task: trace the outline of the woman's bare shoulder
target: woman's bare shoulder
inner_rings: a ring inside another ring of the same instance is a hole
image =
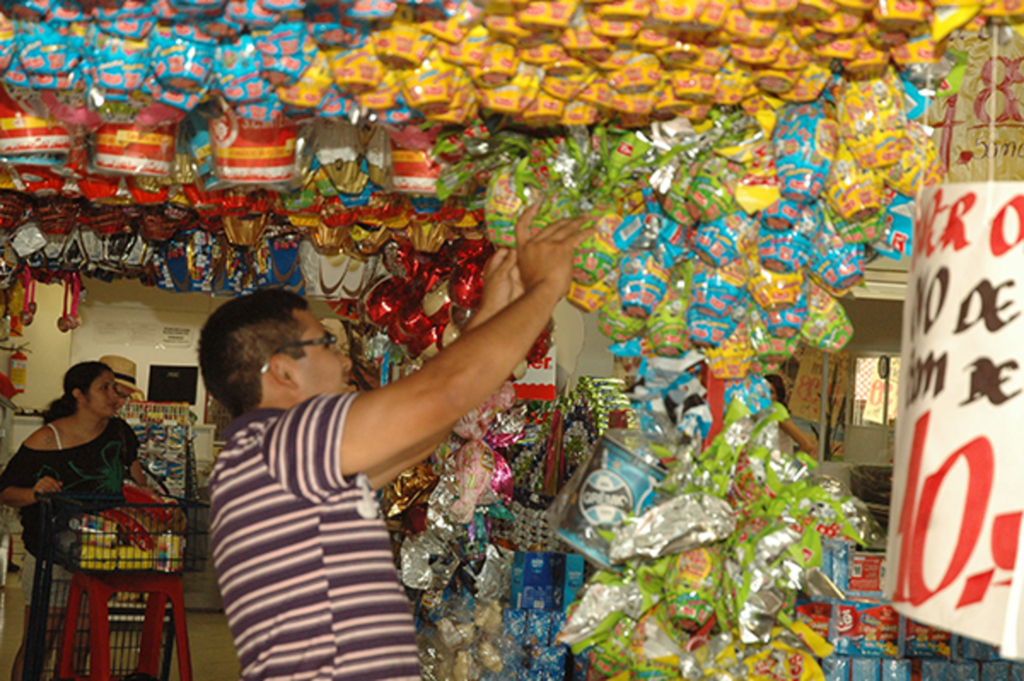
[[[40,450],[55,450],[59,449],[58,444],[52,429],[48,426],[43,426],[35,431],[26,438],[23,444],[31,449]]]

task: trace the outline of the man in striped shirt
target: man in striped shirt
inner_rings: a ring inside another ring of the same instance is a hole
[[[539,207],[531,206],[516,224],[518,248],[498,251],[485,271],[484,303],[460,338],[412,375],[373,392],[352,393],[347,383],[351,360],[335,351],[334,337],[326,332],[301,297],[281,291],[264,291],[228,302],[212,314],[200,336],[200,363],[206,387],[234,416],[210,480],[213,554],[226,612],[246,681],[278,679],[340,680],[419,679],[418,655],[410,609],[394,568],[387,534],[373,491],[430,455],[460,417],[491,396],[525,356],[570,285],[573,250],[592,232],[581,230],[583,219],[557,221],[532,240],[528,228]]]

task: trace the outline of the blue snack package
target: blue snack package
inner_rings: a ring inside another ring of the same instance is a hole
[[[951,681],[980,681],[980,663],[973,661],[966,661],[962,662],[950,663],[951,671]]]
[[[1010,681],[1011,677],[1011,662],[983,662],[981,665],[981,681]]]
[[[850,660],[851,681],[880,681],[881,677],[881,668],[880,661],[875,658],[859,658],[855,657]]]
[[[517,645],[522,646],[526,644],[527,617],[528,611],[520,609],[509,609],[502,611],[504,635]]]
[[[958,652],[955,659],[959,660],[986,661],[992,661],[1000,659],[999,651],[998,647],[987,643],[961,636],[959,640]]]
[[[881,681],[911,681],[912,675],[912,668],[911,661],[906,659],[894,660],[883,659],[881,663]]]
[[[824,681],[850,681],[850,673],[851,662],[850,658],[834,655],[822,659],[821,664],[822,670],[824,674]]]
[[[530,646],[546,646],[550,643],[552,627],[552,613],[545,610],[529,610],[527,618],[526,645]]]
[[[1010,667],[1011,681],[1024,681],[1024,663],[1012,662]]]
[[[952,670],[953,665],[949,662],[945,660],[932,660],[926,659],[921,661],[921,678],[931,681],[954,681]]]
[[[875,602],[853,601],[835,601],[832,607],[829,635],[829,640],[835,647],[835,653],[842,655],[897,658],[899,653],[899,614],[889,605]]]

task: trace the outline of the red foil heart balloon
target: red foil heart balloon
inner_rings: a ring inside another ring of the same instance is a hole
[[[365,303],[365,314],[372,323],[378,326],[388,326],[397,314],[405,299],[409,281],[394,277],[378,283],[368,294]]]
[[[450,281],[451,297],[452,302],[461,307],[474,309],[479,306],[482,297],[483,287],[483,264],[471,260],[457,267]]]

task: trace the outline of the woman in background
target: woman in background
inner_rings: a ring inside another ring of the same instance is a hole
[[[779,424],[780,449],[788,453],[793,453],[798,450],[814,456],[817,454],[817,447],[813,438],[805,434],[791,419],[787,418]],[[780,403],[788,409],[787,394],[785,384],[781,376],[776,373],[764,376],[772,388],[773,401]]]
[[[71,367],[63,377],[64,394],[43,413],[44,426],[31,434],[21,446],[0,476],[0,494],[4,504],[19,509],[23,528],[22,538],[27,551],[21,575],[25,604],[24,630],[21,645],[15,657],[11,678],[21,680],[36,563],[40,548],[41,508],[36,495],[61,492],[76,494],[121,495],[123,482],[128,476],[141,485],[144,479],[140,463],[137,459],[138,442],[131,428],[116,415],[125,401],[127,391],[120,386],[110,368],[101,362],[84,362]],[[57,590],[58,581],[70,582],[70,573],[55,565],[53,569],[54,588],[51,592],[50,616],[60,618],[67,589]]]

